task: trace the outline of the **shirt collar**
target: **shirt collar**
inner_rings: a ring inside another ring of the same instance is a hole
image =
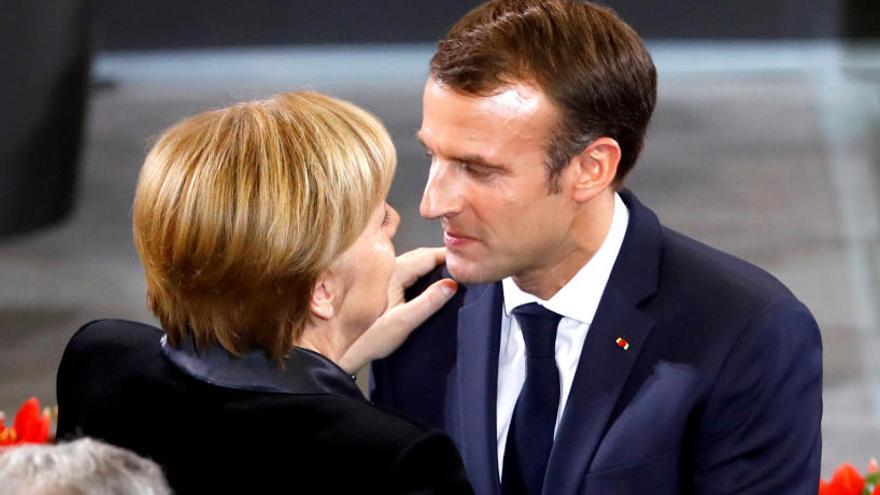
[[[602,295],[623,242],[629,218],[629,212],[619,195],[615,192],[614,207],[611,225],[605,239],[597,252],[561,289],[548,300],[543,300],[520,289],[510,276],[502,280],[505,314],[510,317],[512,310],[519,306],[534,302],[565,317],[584,323],[590,324],[595,316]]]
[[[171,346],[164,335],[161,341],[163,353],[173,364],[192,377],[217,386],[235,389],[292,394],[319,394],[326,393],[366,400],[352,378],[334,363],[318,353],[295,346],[283,359],[284,368],[280,370],[264,352],[255,350],[238,357],[216,344],[203,346],[197,351],[192,339],[186,339],[178,346]]]

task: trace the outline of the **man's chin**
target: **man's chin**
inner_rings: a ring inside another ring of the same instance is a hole
[[[504,276],[496,276],[489,267],[476,261],[462,259],[457,256],[447,254],[446,267],[453,279],[460,283],[470,285],[494,282],[502,279]]]

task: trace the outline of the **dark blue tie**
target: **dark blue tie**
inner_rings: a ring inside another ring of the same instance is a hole
[[[515,308],[512,312],[519,323],[524,338],[526,350],[526,379],[515,406],[507,438],[502,471],[502,494],[507,495],[523,494],[536,495],[541,493],[554,435],[554,429],[560,394],[560,381],[555,359],[555,337],[561,316],[534,303]]]

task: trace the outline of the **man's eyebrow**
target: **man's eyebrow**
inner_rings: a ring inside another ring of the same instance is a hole
[[[454,160],[463,163],[484,167],[498,169],[508,169],[504,164],[490,162],[483,157],[478,155],[462,155],[464,156],[450,157]]]
[[[455,161],[483,167],[499,169],[508,169],[506,165],[499,163],[493,163],[479,155],[463,155],[461,156],[449,156],[448,158]],[[429,146],[422,139],[420,131],[416,131],[415,137],[426,149],[430,150]]]

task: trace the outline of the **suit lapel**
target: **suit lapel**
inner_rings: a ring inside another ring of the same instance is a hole
[[[556,434],[543,490],[545,494],[576,493],[606,431],[610,417],[642,347],[654,325],[654,321],[638,309],[638,304],[657,292],[660,257],[662,250],[662,229],[656,216],[627,191],[621,191],[620,195],[628,208],[630,216],[624,241],[585,341],[566,407]],[[625,351],[616,341],[617,337],[625,339],[630,347]]]
[[[500,491],[497,460],[496,420],[497,374],[501,319],[501,294],[500,283],[470,287],[458,315],[458,390],[457,411],[461,437],[459,441],[468,475],[476,493],[497,495]]]

